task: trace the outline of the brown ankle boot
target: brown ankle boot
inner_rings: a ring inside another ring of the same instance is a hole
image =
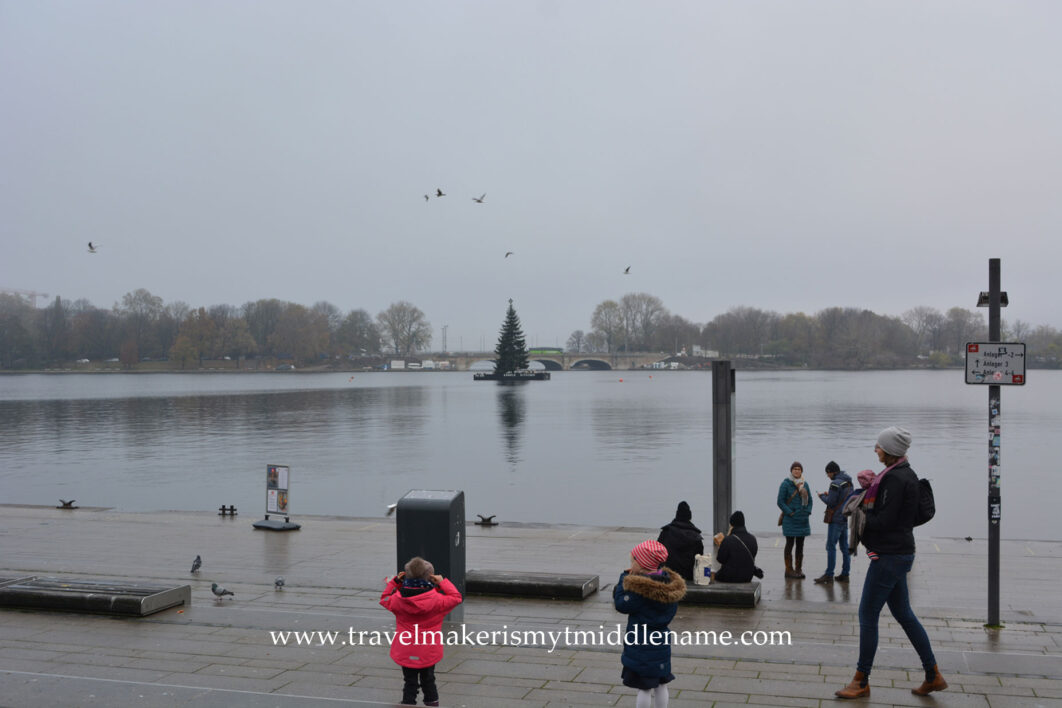
[[[947,689],[948,685],[935,664],[933,668],[934,674],[932,681],[924,680],[920,686],[911,690],[912,694],[920,696],[925,696],[934,691],[939,691]]]
[[[866,697],[870,696],[870,690],[867,675],[860,671],[856,671],[852,680],[846,687],[835,692],[835,696],[844,699],[850,699]]]
[[[785,567],[785,572],[784,577],[790,579],[800,578],[794,571],[790,552],[784,555]]]
[[[795,577],[803,580],[806,576],[802,571],[803,557],[803,553],[797,553],[795,557]]]

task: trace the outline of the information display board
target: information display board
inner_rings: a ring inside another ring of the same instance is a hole
[[[266,514],[280,514],[286,516],[290,514],[289,503],[290,467],[283,465],[268,464],[266,474],[267,491],[266,502]]]
[[[1026,368],[1025,363],[1025,343],[980,342],[966,344],[965,384],[1010,385],[1024,385]]]

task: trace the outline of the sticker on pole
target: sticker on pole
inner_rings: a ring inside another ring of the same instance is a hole
[[[1012,385],[1025,385],[1025,343],[981,342],[983,343],[966,343],[965,384]]]

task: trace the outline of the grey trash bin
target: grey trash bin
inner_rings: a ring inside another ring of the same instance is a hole
[[[403,570],[406,562],[414,556],[419,556],[433,563],[435,571],[451,581],[464,596],[466,588],[465,578],[466,570],[465,506],[463,491],[411,490],[398,501],[396,512],[397,561],[396,572]],[[458,605],[446,618],[451,622],[463,620],[463,605]]]

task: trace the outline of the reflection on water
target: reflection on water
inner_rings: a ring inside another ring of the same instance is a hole
[[[526,405],[521,393],[526,385],[507,385],[497,387],[497,396],[499,417],[502,425],[502,436],[506,445],[506,455],[508,462],[512,465],[516,465],[521,461],[520,454],[520,429],[525,417]]]
[[[498,514],[498,520],[658,527],[671,519],[677,500],[687,499],[699,515],[694,520],[707,534],[717,531],[710,516],[712,480],[711,377],[706,372],[555,372],[551,381],[510,388],[484,384],[463,373],[391,372],[356,376],[239,374],[147,376],[0,376],[0,502],[55,504],[60,497],[77,499],[79,504],[133,510],[212,510],[235,503],[244,518],[264,512],[264,466],[269,463],[292,466],[291,513],[375,516],[410,489],[464,489],[470,513]],[[962,371],[738,373],[736,392],[735,501],[753,530],[774,532],[776,490],[794,458],[803,461],[813,493],[826,489],[825,463],[834,458],[849,474],[878,466],[872,447],[878,430],[901,423],[913,431],[912,466],[938,489],[938,512],[926,535],[984,538],[987,527],[987,389],[962,384]],[[1062,372],[1036,372],[1027,387],[1003,391],[1002,449],[1003,538],[1062,538],[1062,532],[1043,492],[1053,477],[1048,441],[1062,426]]]

